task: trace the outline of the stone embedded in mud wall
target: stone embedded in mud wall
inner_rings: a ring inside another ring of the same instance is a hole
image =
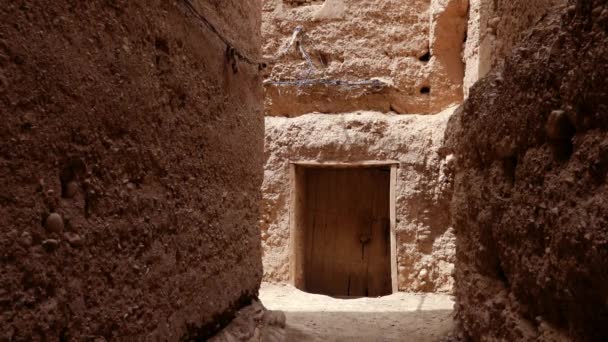
[[[436,113],[462,100],[462,83],[464,71],[462,52],[467,22],[467,0],[410,1],[392,0],[328,0],[301,7],[286,6],[284,0],[264,0],[263,25],[263,51],[269,65],[266,76],[266,114],[273,116],[295,116],[312,112],[334,113],[361,110],[394,111],[398,113]],[[306,84],[279,84],[275,82],[324,79],[326,83]],[[290,45],[297,26],[304,30],[296,44]],[[347,85],[343,82],[371,82],[375,80],[378,85]]]
[[[237,74],[226,60],[226,45],[189,11],[185,1],[5,1],[0,9],[0,263],[0,341],[61,340],[176,341],[183,337],[204,338],[229,321],[233,314],[256,297],[262,273],[259,250],[258,209],[263,160],[262,91],[258,68],[239,61]],[[260,1],[196,1],[192,3],[242,53],[259,59]]]
[[[452,212],[457,239],[455,290],[457,301],[457,315],[464,333],[475,340],[556,340],[599,341],[608,336],[608,77],[608,5],[605,1],[579,0],[561,11],[552,11],[528,32],[502,64],[471,89],[470,97],[448,126],[446,148],[458,157]]]
[[[398,289],[406,291],[437,292],[450,292],[452,288],[452,276],[455,243],[453,232],[450,226],[449,206],[450,190],[449,166],[439,148],[448,119],[454,109],[449,109],[439,114],[431,116],[402,116],[371,112],[361,112],[339,115],[309,114],[295,118],[266,117],[266,159],[262,207],[262,236],[264,279],[273,282],[290,282],[290,254],[293,247],[290,242],[290,193],[293,189],[290,177],[290,161],[308,160],[312,161],[352,163],[373,160],[395,160],[399,162],[395,189]]]

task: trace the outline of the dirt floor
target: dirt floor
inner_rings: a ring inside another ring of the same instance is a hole
[[[285,312],[287,320],[287,341],[437,341],[448,340],[453,328],[452,312],[454,303],[450,295],[399,293],[384,297],[374,298],[338,299],[320,295],[305,293],[289,285],[263,283],[260,290],[260,298],[265,307],[271,310],[281,310]]]

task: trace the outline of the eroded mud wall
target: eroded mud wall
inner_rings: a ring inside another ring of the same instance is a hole
[[[608,140],[608,60],[606,52],[608,45],[608,5],[605,1],[580,0],[559,11],[552,11],[526,34],[503,64],[471,89],[470,98],[448,127],[448,145],[458,158],[452,212],[457,238],[456,284],[457,314],[465,334],[476,340],[558,340],[597,341],[608,336],[608,212],[607,208]]]
[[[221,326],[231,313],[256,296],[262,273],[259,248],[258,203],[262,172],[263,127],[261,82],[257,67],[238,62],[235,69],[226,58],[226,45],[189,11],[185,1],[4,1],[0,9],[0,261],[0,340],[20,341],[41,340],[169,340],[205,336]],[[197,0],[194,5],[243,55],[260,58],[260,1],[213,1]]]

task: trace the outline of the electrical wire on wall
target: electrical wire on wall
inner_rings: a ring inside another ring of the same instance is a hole
[[[226,46],[226,56],[231,63],[234,72],[238,73],[238,62],[243,62],[250,65],[256,66],[260,71],[267,67],[268,62],[275,62],[287,54],[292,47],[296,46],[297,50],[306,62],[307,69],[303,72],[304,78],[293,80],[280,80],[268,79],[263,82],[264,85],[285,86],[295,86],[300,87],[318,85],[346,87],[370,87],[378,89],[388,86],[387,83],[379,79],[368,79],[351,81],[345,80],[322,78],[310,78],[316,70],[312,59],[306,50],[303,43],[304,29],[302,26],[297,26],[294,31],[291,38],[279,51],[275,57],[268,61],[258,61],[250,57],[240,49],[236,48],[232,42],[227,38],[203,15],[199,12],[190,0],[181,0],[194,17],[198,20],[221,40]]]
[[[192,0],[182,0],[186,7],[192,14],[197,19],[221,40],[226,46],[226,54],[228,59],[232,61],[232,65],[234,73],[238,72],[238,62],[241,61],[247,64],[255,66],[260,70],[264,69],[266,67],[266,63],[262,61],[257,61],[246,54],[240,49],[236,48],[232,42],[228,39],[204,16],[199,12],[191,1]]]
[[[316,70],[313,62],[310,56],[304,47],[304,28],[301,26],[297,26],[294,31],[291,38],[269,62],[275,62],[287,54],[291,48],[295,46],[306,63],[307,69],[302,73],[304,77],[300,79],[292,80],[282,80],[268,79],[264,81],[264,85],[285,86],[298,86],[296,87],[319,85],[345,87],[365,87],[382,88],[389,85],[385,82],[376,78],[352,81],[326,78],[311,78],[311,76]]]

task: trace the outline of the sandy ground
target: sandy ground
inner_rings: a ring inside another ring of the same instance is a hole
[[[449,335],[453,327],[452,312],[454,303],[450,295],[399,293],[384,297],[374,298],[338,299],[326,296],[305,293],[291,286],[263,283],[260,292],[260,299],[269,310],[281,310],[285,312],[287,320],[287,341],[440,341]]]

